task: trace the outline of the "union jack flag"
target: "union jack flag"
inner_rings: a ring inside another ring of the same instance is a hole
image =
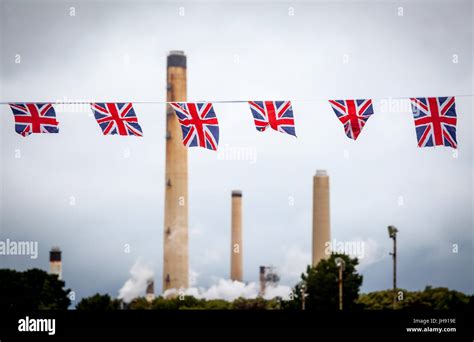
[[[170,103],[176,114],[181,125],[183,140],[183,145],[190,147],[197,146],[206,148],[212,150],[217,150],[219,138],[219,131],[218,120],[212,106],[212,103],[176,103]]]
[[[455,108],[455,97],[430,97],[426,98],[411,98],[411,104],[414,117],[415,126],[419,147],[423,147],[439,145],[449,146],[453,148],[457,148],[456,131],[456,126],[457,120]]]
[[[348,138],[356,140],[361,132],[367,121],[374,113],[371,99],[360,99],[356,100],[328,100],[338,118],[344,127],[345,132]]]
[[[25,137],[33,133],[58,133],[59,131],[55,111],[51,103],[15,103],[13,104],[9,104],[13,113],[15,121],[15,131],[19,134]]]
[[[257,131],[263,132],[269,126],[273,129],[280,132],[292,135],[296,137],[294,120],[291,101],[248,101],[254,120]]]
[[[103,135],[113,135],[115,134],[129,136],[127,135],[143,137],[143,132],[133,108],[132,103],[91,103],[91,107],[97,122],[102,130]]]

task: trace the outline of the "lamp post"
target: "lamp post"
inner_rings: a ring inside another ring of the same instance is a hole
[[[389,236],[393,241],[393,252],[389,254],[392,255],[393,261],[393,309],[396,309],[396,301],[397,296],[396,289],[397,289],[396,282],[396,238],[398,230],[396,227],[392,226],[388,226],[388,230]]]
[[[301,309],[304,310],[305,310],[305,305],[306,289],[306,284],[303,282],[302,282],[300,290],[301,294]]]
[[[335,260],[336,265],[338,268],[338,276],[339,298],[339,310],[343,310],[343,272],[345,269],[345,260],[340,257],[336,257]]]

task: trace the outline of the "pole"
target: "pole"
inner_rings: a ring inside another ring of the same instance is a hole
[[[339,268],[339,310],[343,310],[343,290],[342,273],[343,275],[342,265]]]
[[[389,254],[392,255],[393,261],[393,308],[395,311],[396,307],[397,295],[396,274],[396,238],[398,230],[396,227],[390,225],[388,228],[389,237],[394,240],[393,241],[393,252]]]
[[[306,286],[303,284],[301,288],[302,300],[302,310],[305,310],[305,299],[306,295],[305,292]]]
[[[393,238],[393,308],[395,311],[396,307],[397,295],[396,276],[396,233]]]

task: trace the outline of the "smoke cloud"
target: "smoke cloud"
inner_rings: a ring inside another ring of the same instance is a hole
[[[205,299],[209,300],[214,299],[221,299],[229,301],[232,301],[240,297],[248,299],[253,299],[257,297],[259,293],[259,285],[254,282],[246,283],[224,279],[219,279],[216,284],[213,285],[208,288],[192,287],[181,291],[174,289],[167,290],[163,295],[165,296],[176,294],[182,294],[192,296],[201,299]],[[264,296],[265,299],[271,299],[276,297],[280,297],[284,299],[290,299],[291,288],[283,285],[277,285],[275,286],[267,286]]]
[[[135,263],[130,270],[131,278],[128,279],[119,291],[118,298],[128,303],[133,299],[144,295],[147,285],[147,281],[154,278],[154,273],[152,268],[149,264],[145,263],[139,258]]]

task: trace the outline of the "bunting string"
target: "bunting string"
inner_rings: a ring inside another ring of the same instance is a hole
[[[345,134],[349,139],[357,140],[370,118],[375,114],[373,100],[409,100],[413,116],[418,147],[445,146],[456,149],[458,144],[456,136],[457,116],[455,105],[455,97],[472,97],[472,94],[462,94],[457,96],[437,97],[392,97],[361,99],[328,99],[318,98],[307,100],[279,101],[260,101],[226,100],[190,102],[150,101],[107,102],[73,101],[12,102],[0,102],[0,104],[9,105],[14,117],[15,131],[23,137],[39,133],[59,133],[59,123],[56,119],[55,105],[89,105],[101,130],[104,135],[114,135],[143,137],[143,132],[133,106],[135,104],[168,104],[174,112],[181,127],[183,144],[188,147],[200,147],[216,151],[219,143],[219,122],[213,107],[214,104],[223,104],[246,103],[249,107],[257,131],[263,132],[268,128],[297,138],[292,102],[304,103],[324,101],[328,103],[343,126]]]

